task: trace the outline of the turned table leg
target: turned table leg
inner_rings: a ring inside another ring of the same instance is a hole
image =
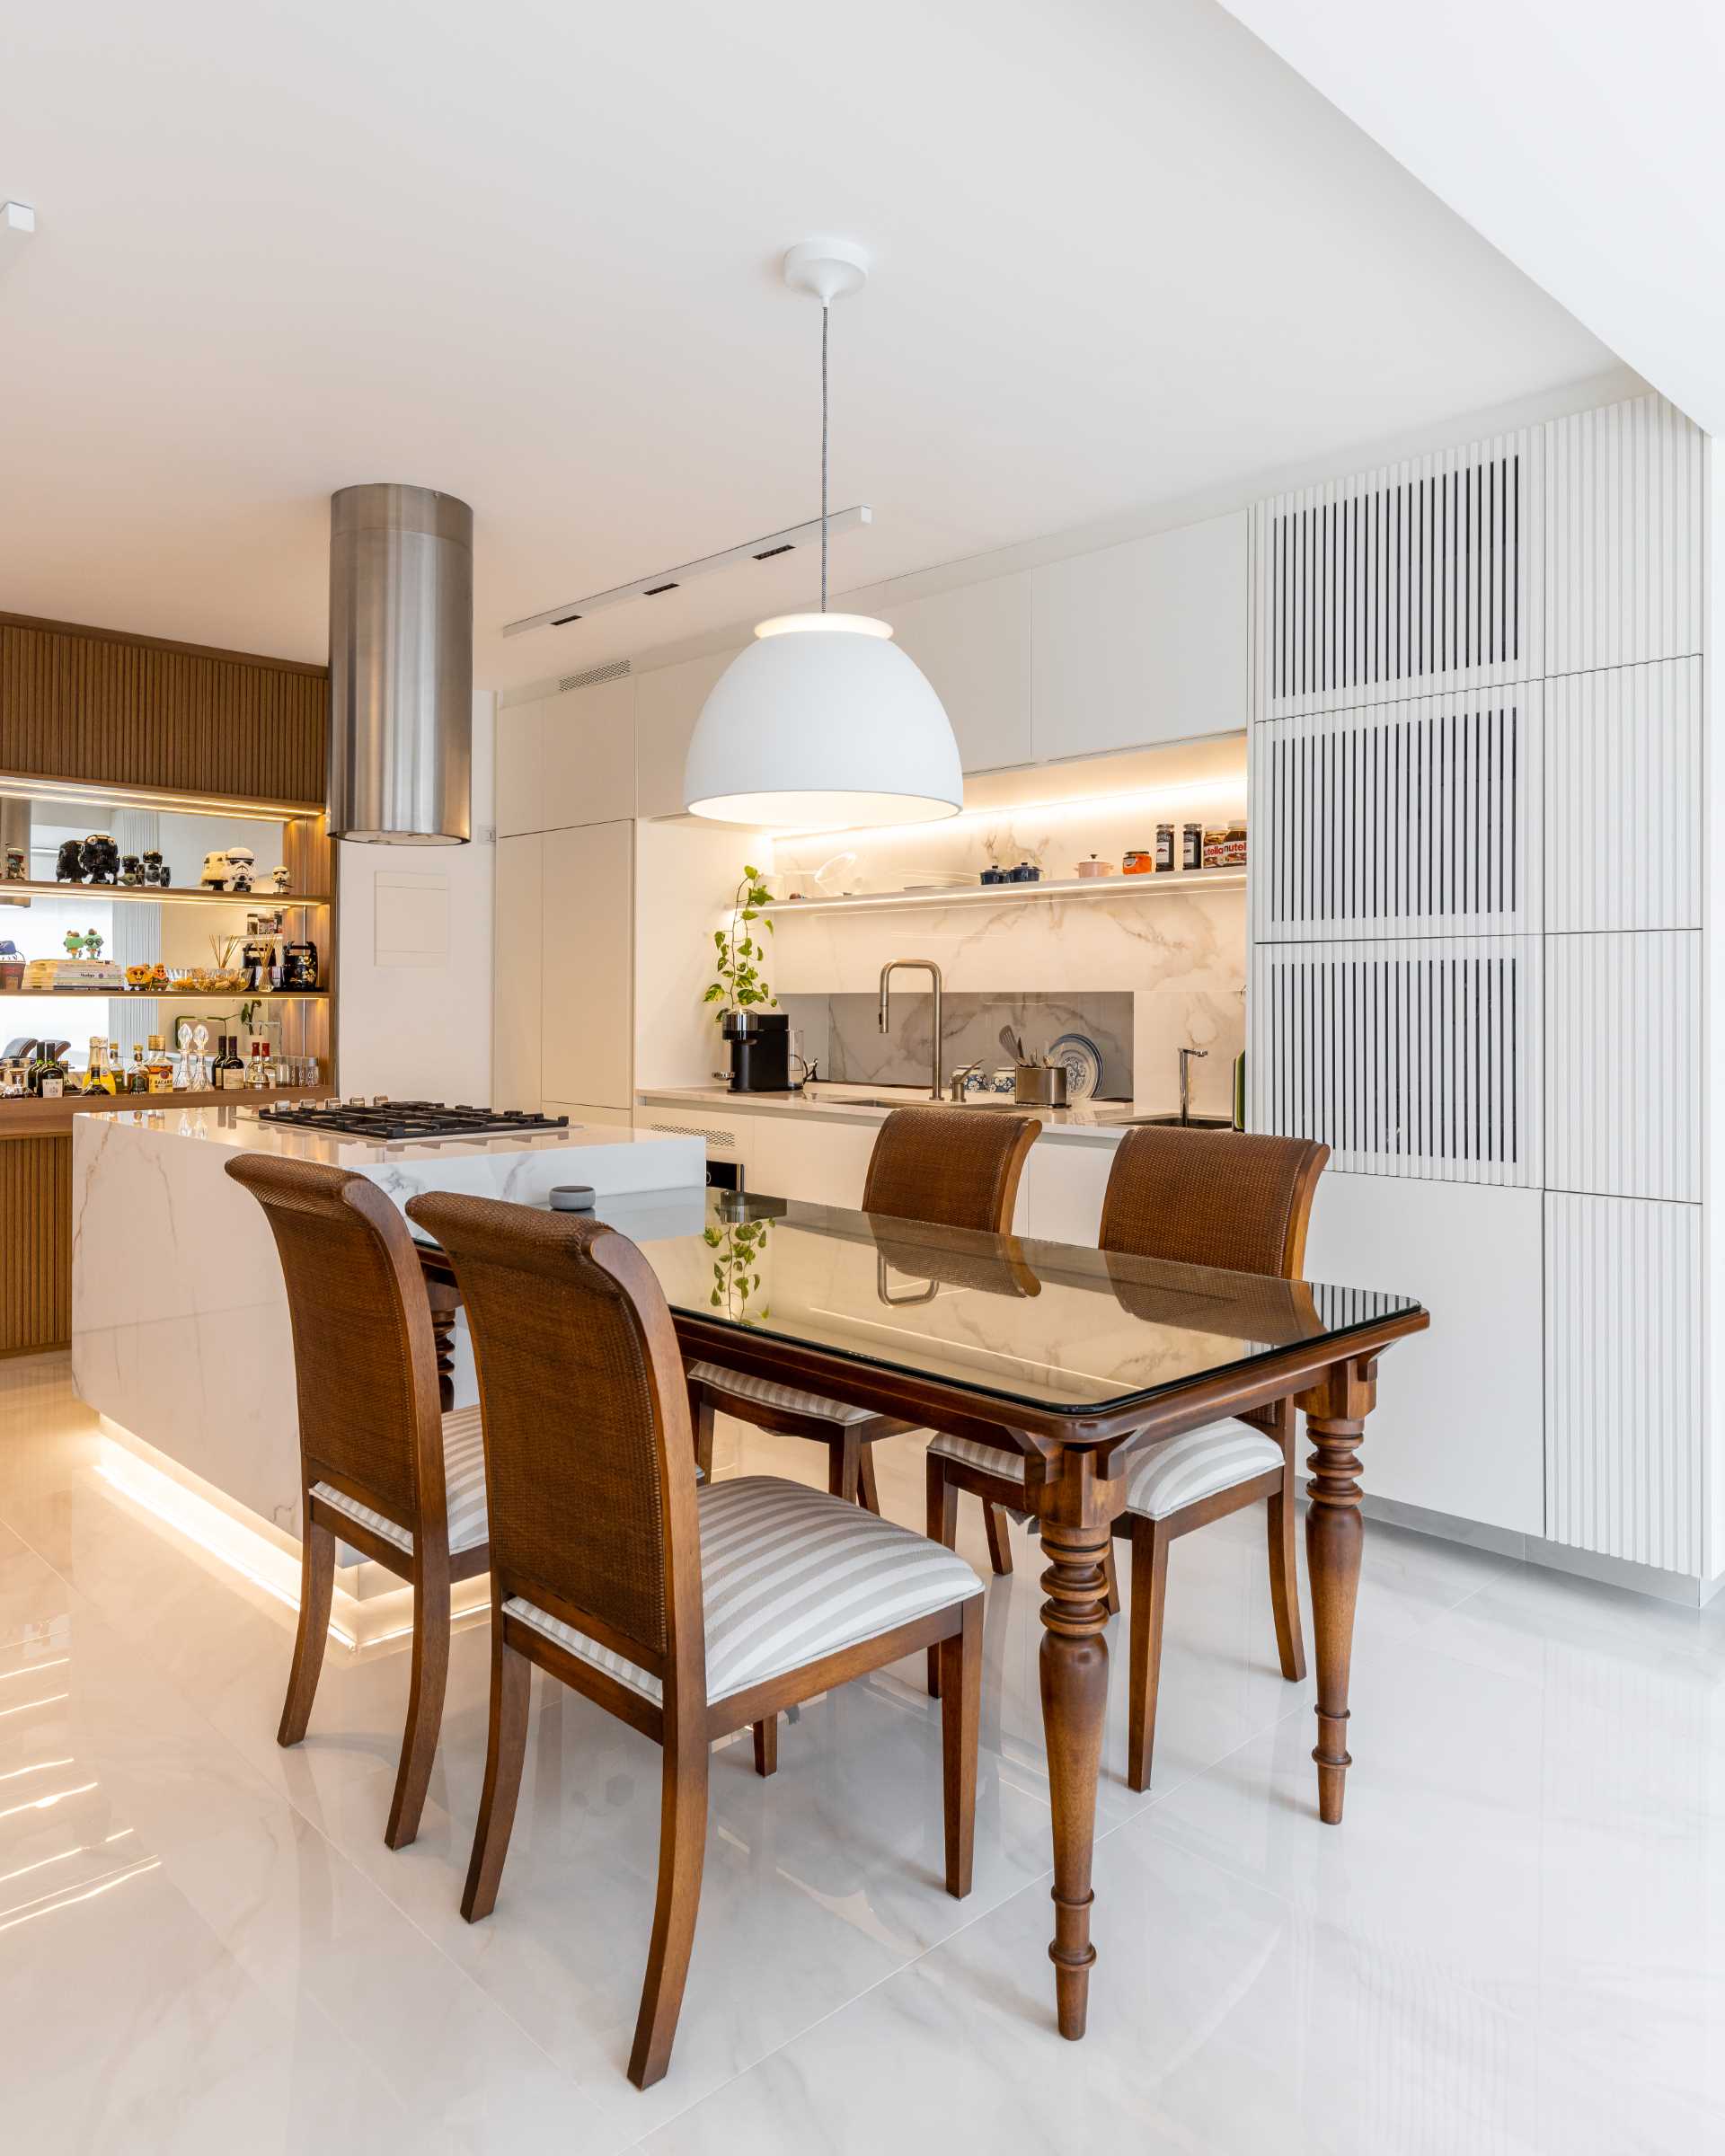
[[[1096,1958],[1090,1933],[1095,1813],[1108,1688],[1106,1559],[1110,1531],[1108,1521],[1075,1527],[1045,1515],[1042,1526],[1043,1549],[1050,1561],[1041,1579],[1048,1596],[1041,1612],[1045,1630],[1039,1660],[1053,1828],[1055,1932],[1048,1952],[1055,1966],[1058,2026],[1063,2037],[1077,2040],[1085,2032],[1090,1968]]]
[[[1312,1754],[1318,1770],[1320,1817],[1326,1824],[1339,1824],[1342,1818],[1346,1772],[1352,1763],[1347,1742],[1351,1652],[1363,1536],[1358,1449],[1375,1393],[1370,1363],[1338,1365],[1322,1385],[1301,1396],[1312,1450],[1308,1463],[1307,1553],[1314,1620],[1318,1740]]]
[[[453,1287],[432,1281],[428,1286],[441,1409],[447,1413],[454,1407],[453,1373],[456,1321],[462,1299]]]

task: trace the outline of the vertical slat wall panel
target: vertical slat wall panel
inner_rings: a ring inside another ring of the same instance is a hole
[[[1536,678],[1543,673],[1543,433],[1526,429],[1492,440],[1294,492],[1260,505],[1253,520],[1259,634],[1257,715],[1261,718],[1299,716],[1439,692]]]
[[[1700,928],[1701,912],[1703,662],[1697,658],[1570,676],[1546,685],[1545,844],[1545,923],[1548,932]]]
[[[310,804],[322,803],[327,789],[327,676],[272,662],[0,617],[0,772]]]
[[[1255,729],[1252,743],[1254,860],[1252,876],[1253,931],[1260,941],[1536,932],[1542,911],[1540,685],[1523,684],[1310,718],[1272,720]]]
[[[69,1343],[71,1263],[70,1142],[58,1136],[0,1139],[0,1355],[23,1354],[63,1347]]]
[[[1551,1193],[1546,1202],[1546,1536],[1553,1542],[1692,1575],[1701,1565],[1702,1211],[1696,1206]]]
[[[1647,932],[1552,936],[1545,958],[1545,1181],[1553,1189],[1694,1203],[1701,1197],[1701,936],[1699,932]]]
[[[1252,969],[1252,1128],[1325,1141],[1337,1171],[1519,1187],[1540,1185],[1541,939],[1533,936],[1259,945]]]
[[[1662,397],[1651,395],[1550,422],[1547,464],[1548,673],[1562,674],[1693,655],[1702,650],[1704,606],[1703,544],[1703,437]]]

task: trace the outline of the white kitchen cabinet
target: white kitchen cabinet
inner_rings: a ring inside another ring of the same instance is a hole
[[[500,837],[495,851],[492,1100],[500,1109],[538,1109],[541,1104],[543,959],[544,940],[544,840],[539,834]]]
[[[542,1101],[543,1112],[549,1116],[567,1115],[571,1127],[579,1125],[631,1127],[634,1127],[634,1114],[631,1109],[573,1102],[546,1098]]]
[[[1021,1183],[1013,1225],[1018,1234],[1094,1248],[1100,1233],[1103,1193],[1118,1150],[1114,1144],[1101,1143],[1066,1144],[1049,1142],[1046,1133],[1031,1147]]]
[[[733,649],[644,671],[634,677],[638,816],[643,818],[681,814],[685,807],[683,789],[685,764],[690,738],[708,694],[738,652]]]
[[[1039,566],[1031,572],[1031,742],[1035,758],[1044,761],[1243,729],[1249,720],[1248,514],[1244,512]]]
[[[752,1188],[752,1139],[763,1118],[748,1115],[732,1114],[724,1109],[707,1111],[677,1102],[637,1107],[633,1112],[633,1127],[677,1135],[696,1135],[705,1140],[708,1163],[734,1164],[743,1170],[744,1188]]]
[[[1027,573],[993,579],[881,609],[879,616],[892,624],[898,644],[930,680],[951,722],[966,773],[1026,764],[1031,758],[1031,581]]]
[[[1393,1345],[1381,1358],[1376,1407],[1365,1426],[1362,1484],[1367,1494],[1540,1536],[1544,1531],[1543,1319],[1544,1195],[1539,1191],[1325,1171],[1318,1184],[1304,1268],[1308,1280],[1411,1294],[1430,1312],[1429,1330]]]
[[[627,1108],[632,1105],[632,823],[622,820],[550,831],[544,834],[544,945],[540,1097],[567,1098],[573,1092],[597,1106]]]
[[[632,818],[637,809],[634,729],[635,681],[629,676],[615,680],[571,690],[545,700],[541,706],[543,781],[537,827],[548,829]]]
[[[878,1126],[811,1118],[801,1121],[791,1116],[757,1116],[750,1134],[748,1189],[760,1194],[850,1208],[859,1207]]]
[[[543,701],[532,701],[499,707],[495,720],[495,812],[499,837],[544,829]]]

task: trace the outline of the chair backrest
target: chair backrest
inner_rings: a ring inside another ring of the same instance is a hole
[[[364,1176],[306,1162],[241,1152],[225,1162],[226,1173],[251,1191],[263,1207],[279,1252],[292,1323],[300,1440],[305,1486],[327,1480],[408,1529],[435,1536],[445,1519],[443,1449],[435,1347],[424,1277],[407,1226],[395,1205]]]
[[[1150,1126],[1129,1129],[1119,1141],[1106,1187],[1099,1242],[1101,1250],[1233,1271],[1296,1278],[1301,1275],[1309,1216],[1317,1182],[1331,1149],[1320,1143],[1282,1136]]]
[[[872,1149],[862,1203],[864,1212],[955,1228],[1002,1234],[1009,1233],[1024,1161],[1042,1126],[1036,1117],[932,1105],[896,1109],[882,1124]]]
[[[664,1294],[641,1251],[602,1222],[484,1198],[431,1192],[409,1201],[409,1215],[443,1245],[455,1268],[473,1339],[484,1429],[491,1568],[497,1602],[519,1595],[693,1698],[704,1701],[704,1656],[693,1439],[682,1360]]]

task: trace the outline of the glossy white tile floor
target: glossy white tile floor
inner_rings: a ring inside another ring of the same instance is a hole
[[[741,1743],[716,1760],[705,1888],[690,1987],[670,2075],[643,2097],[623,2078],[652,1902],[658,1766],[653,1747],[556,1687],[536,1692],[527,1781],[497,1915],[469,1930],[456,1911],[482,1763],[487,1640],[482,1622],[456,1637],[443,1749],[420,1842],[394,1856],[380,1842],[404,1692],[404,1650],[330,1651],[309,1742],[285,1754],[272,1742],[292,1633],[291,1613],[119,1498],[93,1471],[99,1438],[57,1356],[0,1365],[0,2007],[6,2148],[68,2152],[559,2152],[1074,2151],[1621,2155],[1725,2146],[1725,1624],[1374,1525],[1359,1613],[1349,1819],[1338,1833],[1314,1819],[1310,1692],[1277,1676],[1255,1516],[1193,1536],[1175,1551],[1155,1789],[1139,1798],[1123,1786],[1124,1670],[1117,1658],[1101,1812],[1090,2038],[1069,2046],[1052,2033],[1046,1792],[1036,1696],[1036,1550],[990,1591],[976,1892],[960,1905],[939,1889],[939,1724],[913,1667],[846,1688],[783,1730],[777,1779],[759,1782]],[[888,1509],[920,1523],[921,1454],[905,1439],[881,1461]],[[804,1448],[750,1443],[747,1464],[815,1477]]]

